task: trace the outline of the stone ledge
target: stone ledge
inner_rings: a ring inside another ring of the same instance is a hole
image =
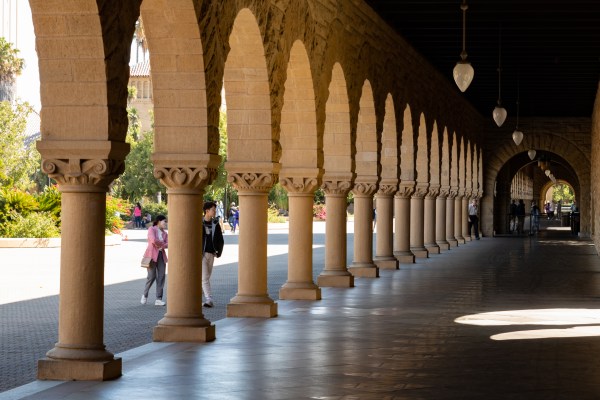
[[[0,248],[56,248],[61,246],[61,238],[0,238]],[[120,245],[122,239],[121,235],[111,235],[105,237],[105,246],[109,246]]]

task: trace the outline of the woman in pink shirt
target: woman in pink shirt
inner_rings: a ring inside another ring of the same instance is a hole
[[[140,203],[138,202],[135,207],[134,210],[134,216],[135,228],[142,228],[142,211]]]
[[[141,304],[146,304],[149,291],[155,280],[156,282],[156,299],[154,304],[158,306],[163,306],[166,304],[162,299],[165,280],[167,257],[166,250],[168,246],[168,235],[165,229],[167,221],[165,216],[159,214],[148,231],[148,245],[143,257],[151,257],[152,260],[148,269],[147,281],[145,285],[144,292],[141,298]]]

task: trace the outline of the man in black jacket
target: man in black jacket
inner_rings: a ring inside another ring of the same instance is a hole
[[[217,206],[215,202],[210,201],[204,203],[203,209],[204,215],[203,221],[202,268],[202,289],[204,294],[205,300],[203,304],[204,307],[213,307],[214,304],[212,298],[210,279],[212,273],[215,257],[220,257],[224,246],[224,242],[222,233],[218,218],[215,218]]]

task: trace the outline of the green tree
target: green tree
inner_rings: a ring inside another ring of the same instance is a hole
[[[40,160],[39,154],[32,143],[26,143],[26,132],[25,132],[28,115],[32,112],[31,106],[25,102],[16,102],[13,104],[7,101],[0,101],[0,185],[5,186],[15,186],[21,189],[30,189],[33,183],[32,178],[39,168]]]
[[[227,146],[228,142],[227,129],[227,120],[225,112],[221,112],[219,122],[219,131],[220,139],[219,154],[221,157],[221,161],[218,167],[215,180],[205,189],[205,199],[210,200],[222,200],[226,209],[231,201],[238,202],[237,192],[227,180],[227,172],[225,169],[225,164],[227,160]]]
[[[570,185],[566,184],[558,184],[553,187],[552,199],[554,203],[555,202],[562,201],[563,205],[572,203],[575,196],[574,192]]]
[[[17,76],[22,72],[24,65],[24,59],[18,57],[19,50],[13,47],[11,43],[7,42],[4,37],[0,37],[0,100],[5,100],[12,101],[14,93],[14,86],[13,86]]]

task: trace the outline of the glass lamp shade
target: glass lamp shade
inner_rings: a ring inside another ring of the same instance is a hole
[[[463,60],[458,61],[453,71],[453,76],[456,83],[461,92],[465,92],[471,83],[474,77],[474,70],[469,61]]]
[[[528,151],[528,155],[530,159],[530,160],[534,160],[534,159],[536,155],[536,151],[532,149]]]
[[[517,146],[522,142],[523,138],[523,132],[519,131],[520,130],[515,130],[512,135],[513,140]]]
[[[544,172],[547,177],[549,177],[551,173],[552,172],[548,169],[546,169],[545,172]]]
[[[498,105],[493,111],[493,118],[498,127],[501,127],[505,121],[507,116],[507,112],[506,109]]]

